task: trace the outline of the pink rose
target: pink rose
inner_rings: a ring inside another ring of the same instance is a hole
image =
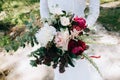
[[[86,46],[85,42],[84,42],[80,40],[76,41],[72,39],[71,39],[68,44],[68,51],[69,51],[74,54],[77,55],[81,55],[84,51],[85,49],[86,51]]]
[[[60,32],[56,34],[58,35],[55,36],[55,42],[57,47],[62,47],[63,46],[65,42],[61,33]]]
[[[80,26],[75,25],[74,24],[72,28],[78,30],[76,31],[81,31],[82,27],[81,29]]]
[[[71,37],[73,40],[75,36],[76,38],[80,33],[82,31],[79,31],[75,29],[71,30]]]
[[[68,30],[64,30],[66,31],[57,32],[57,35],[56,35],[54,40],[56,44],[57,47],[61,47],[65,50],[67,50],[67,46],[69,39],[69,34]]]
[[[75,29],[79,31],[85,29],[86,27],[86,20],[83,18],[79,18],[78,16],[74,18],[73,21],[73,25],[72,29]]]

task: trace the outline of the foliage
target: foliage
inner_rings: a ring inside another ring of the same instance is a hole
[[[25,23],[26,27],[26,30],[23,35],[18,36],[14,39],[13,40],[11,36],[7,36],[6,38],[6,36],[0,39],[2,40],[0,41],[2,44],[1,45],[5,47],[6,51],[14,50],[15,52],[19,47],[23,47],[23,49],[26,45],[27,44],[31,44],[32,48],[35,44],[39,44],[38,43],[36,39],[35,34],[38,30],[40,28],[34,24],[35,20],[34,19],[32,15],[31,18],[32,20],[30,22],[26,21]]]
[[[0,39],[0,45],[4,47],[8,51],[12,50],[16,51],[19,47],[23,47],[23,49],[26,45],[27,44],[31,44],[32,48],[35,44],[39,44],[38,43],[36,39],[35,34],[38,30],[39,29],[38,26],[34,25],[34,17],[31,16],[31,19],[33,19],[29,22],[27,21],[29,18],[31,12],[36,13],[40,14],[39,13],[39,12],[38,8],[34,9],[36,8],[31,8],[30,6],[31,4],[35,4],[35,3],[40,1],[36,0],[37,1],[29,0],[25,0],[28,4],[24,3],[23,4],[24,0],[20,0],[23,1],[23,2],[21,2],[17,0],[9,1],[11,0],[5,0],[7,1],[1,0],[0,3],[1,4],[2,2],[2,5],[0,5],[0,11],[3,11],[3,9],[8,16],[2,21],[5,22],[3,21],[7,22],[6,21],[11,23],[12,24],[22,25],[24,22],[26,26],[26,32],[24,32],[24,35],[17,36],[15,39],[11,39],[11,37],[9,36],[4,36],[4,37]],[[31,65],[36,66],[38,65],[36,64],[40,64],[43,63],[49,66],[50,64],[51,66],[50,61],[53,61],[54,62],[53,66],[54,68],[57,67],[57,64],[60,63],[60,69],[62,68],[63,71],[62,72],[64,71],[64,67],[68,66],[68,64],[74,67],[73,59],[77,58],[75,54],[72,54],[72,53],[68,51],[64,51],[61,49],[57,48],[53,42],[51,42],[47,44],[47,48],[43,47],[40,48],[33,52],[32,52],[31,56],[33,56],[37,59],[35,60],[31,60]],[[22,11],[21,6],[25,8],[25,10],[23,10]],[[84,56],[86,58],[90,61],[92,62],[88,57]],[[29,6],[30,9],[27,9],[29,8],[25,6]],[[97,68],[98,71],[98,68],[96,66],[94,67]],[[57,53],[55,56],[54,53]],[[47,57],[48,55],[49,57],[49,58]],[[94,63],[93,65],[95,65]]]
[[[8,33],[11,28],[16,26],[20,27],[18,26],[23,26],[24,24],[25,22],[26,24],[28,20],[29,22],[30,16],[31,14],[35,14],[33,15],[38,18],[40,17],[39,10],[39,0],[20,0],[22,1],[16,0],[0,0],[0,14],[4,13],[5,17],[1,16],[0,17],[0,31],[5,31],[3,32]],[[18,43],[18,41],[14,40],[12,42],[11,37],[7,35],[3,35],[5,36],[0,36],[0,47],[2,47],[6,45],[6,49],[9,49],[7,50],[14,48],[15,51],[19,45],[23,45],[22,44],[22,41],[21,44]],[[26,37],[29,33],[30,32],[26,32],[24,36],[23,35],[24,39],[26,34]],[[12,44],[13,42],[14,44],[14,41],[15,41],[16,44],[12,45]],[[10,43],[11,45],[12,46],[14,47],[11,47],[10,48]],[[4,42],[7,41],[7,43]],[[20,37],[22,36],[17,36]],[[8,48],[7,46],[8,44]]]
[[[60,12],[55,14],[51,14],[51,17],[47,20],[46,18],[45,21],[49,24],[48,27],[50,27],[55,28],[56,34],[54,34],[54,36],[52,40],[48,41],[46,45],[42,46],[36,50],[32,52],[30,56],[35,58],[34,59],[30,61],[32,62],[30,63],[32,66],[36,66],[40,64],[44,64],[50,66],[52,66],[54,68],[59,67],[59,72],[62,73],[64,72],[66,67],[70,66],[75,67],[74,62],[74,60],[79,58],[80,60],[83,57],[89,61],[96,69],[100,74],[98,67],[96,65],[88,55],[83,53],[87,48],[88,50],[86,43],[82,40],[85,40],[82,38],[87,38],[89,34],[87,33],[90,31],[87,27],[86,29],[86,22],[83,18],[77,17],[70,13],[67,14],[67,12],[63,11]],[[44,26],[40,31],[41,31],[41,34],[45,34],[44,35],[45,38],[47,32],[46,32],[48,28],[43,28],[48,26]],[[68,22],[63,23],[63,18],[66,22],[68,19]],[[59,42],[64,43],[60,45],[59,46]],[[43,37],[43,35],[41,37],[39,32],[39,36],[40,38]],[[41,30],[45,29],[45,33]],[[44,40],[42,40],[43,43],[45,39],[46,40],[46,37]],[[48,37],[52,37],[52,35],[51,35]],[[64,35],[59,35],[59,34],[63,34]],[[66,38],[61,38],[61,37],[65,37]],[[52,34],[50,33],[49,33],[47,34]],[[61,40],[56,40],[59,39]],[[64,13],[61,13],[62,12]]]
[[[31,53],[31,56],[33,56],[37,59],[35,60],[31,60],[31,64],[34,66],[36,66],[38,64],[45,64],[49,66],[52,65],[54,69],[55,68],[59,65],[60,69],[60,70],[64,70],[62,71],[61,71],[62,73],[65,69],[64,69],[66,65],[67,67],[68,65],[68,64],[72,66],[73,68],[74,66],[73,61],[73,57],[74,59],[78,57],[77,56],[73,54],[68,51],[63,51],[63,50],[56,47],[54,43],[53,42],[50,46],[50,48],[48,48],[42,47]],[[53,62],[53,65],[50,63]],[[34,65],[33,63],[34,61]]]
[[[38,17],[39,15],[39,1],[37,0],[20,0],[22,1],[16,0],[1,0],[0,3],[0,15],[3,11],[5,14],[5,18],[1,20],[0,21],[0,22],[4,24],[4,23],[8,23],[9,21],[10,24],[17,25],[23,25],[25,21],[26,21],[30,18],[30,14],[33,13],[37,15]],[[8,28],[12,27],[8,25],[7,28]],[[0,26],[2,28],[6,27],[3,25],[2,27]],[[1,17],[3,17],[2,15]]]
[[[6,21],[0,21],[0,30],[6,31],[9,30],[10,27],[15,25],[10,23],[12,22]],[[9,27],[8,28],[8,26],[9,26]]]
[[[101,8],[100,17],[99,16],[98,21],[102,23],[105,28],[110,31],[120,31],[120,8],[119,7],[117,8]]]

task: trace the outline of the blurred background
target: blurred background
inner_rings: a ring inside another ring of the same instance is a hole
[[[6,39],[6,35],[7,37],[8,35],[11,31],[13,27],[20,28],[24,26],[25,21],[28,21],[30,18],[30,14],[35,15],[36,19],[40,18],[39,9],[39,0],[20,0],[22,1],[16,0],[0,0],[0,40],[0,46],[4,46],[3,42],[2,41],[4,40],[1,40],[2,39]],[[120,32],[120,0],[100,0],[101,4],[100,13],[100,15],[98,19],[98,22],[102,24],[104,28],[108,31],[116,32]]]
[[[26,21],[30,21],[30,16],[33,15],[36,21],[37,26],[38,26],[42,25],[40,23],[39,4],[40,0],[0,0],[0,52],[2,52],[4,46],[11,44],[11,40],[13,40],[9,37],[14,34],[14,37],[18,36],[23,32],[25,27],[25,23]],[[98,43],[108,44],[106,45],[100,45],[98,46],[98,44],[90,45],[94,47],[99,51],[94,51],[94,54],[99,53],[102,51],[106,52],[104,53],[109,53],[107,52],[111,53],[106,56],[112,55],[108,60],[113,60],[114,62],[113,58],[113,55],[118,54],[120,55],[119,47],[120,47],[120,12],[120,0],[100,0],[101,3],[100,8],[100,13],[99,17],[95,26],[98,31],[98,36],[103,36],[102,38],[98,40]],[[118,75],[119,77],[111,79],[109,79],[110,76],[115,74],[113,74],[110,74],[106,77],[105,75],[105,80],[120,80],[120,75],[120,73],[118,73],[115,75]],[[12,49],[16,50],[19,46],[17,44],[14,46],[12,46]],[[119,72],[120,72],[120,67],[120,62],[117,61],[117,63],[115,65],[117,64],[119,67],[117,67]],[[102,69],[101,65],[105,65],[106,66],[105,64],[98,64],[98,67],[99,65]],[[96,60],[94,60],[98,63],[102,63],[100,61]],[[2,75],[0,72],[0,79],[2,79]],[[120,60],[119,56],[115,56],[114,57],[114,58],[116,57]],[[103,57],[103,60],[101,61],[105,62]],[[111,71],[111,72],[108,73],[112,73],[112,69]],[[116,73],[115,70],[113,72]],[[111,64],[114,63],[113,61]],[[19,34],[16,33],[20,32],[19,33]],[[115,67],[111,68],[114,69],[114,68]],[[105,72],[103,71],[102,71],[103,73]],[[105,56],[107,55],[102,55]],[[97,47],[95,47],[96,45]],[[112,59],[110,59],[111,57]],[[107,72],[106,74],[108,74]],[[102,49],[103,48],[105,49]]]

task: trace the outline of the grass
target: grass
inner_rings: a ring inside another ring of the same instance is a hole
[[[102,23],[105,28],[109,31],[115,31],[119,32],[120,30],[120,7],[115,7],[117,8],[101,8],[100,17],[98,19],[99,22]]]

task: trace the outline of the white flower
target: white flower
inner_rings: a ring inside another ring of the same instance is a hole
[[[39,33],[35,33],[37,34],[35,35],[38,41],[41,45],[42,46],[44,46],[45,47],[49,41],[52,41],[54,36],[56,35],[56,30],[53,26],[49,26],[46,22],[44,25],[45,26],[41,28],[38,32]]]
[[[64,26],[68,26],[70,23],[70,19],[66,17],[61,17],[60,20],[62,25]]]

